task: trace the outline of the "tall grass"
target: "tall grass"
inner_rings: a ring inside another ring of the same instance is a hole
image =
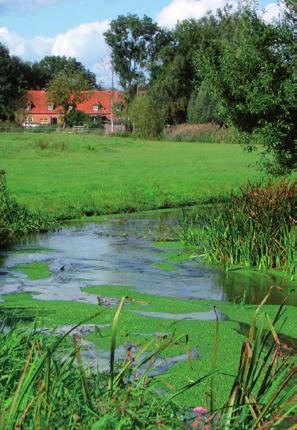
[[[224,205],[217,205],[205,216],[204,225],[197,228],[188,220],[182,224],[179,233],[184,240],[200,247],[202,253],[210,262],[223,265],[227,269],[236,265],[246,267],[255,267],[261,270],[274,269],[282,270],[294,277],[296,270],[295,262],[296,258],[296,232],[297,182],[283,180],[275,184],[270,182],[264,185],[260,184],[249,184],[241,188],[240,193],[231,195]]]
[[[185,341],[188,337],[183,335],[177,336],[174,329],[173,334],[160,341],[157,348],[153,350],[153,340],[144,345],[134,354],[129,353],[121,363],[115,362],[116,336],[121,312],[126,298],[122,299],[115,314],[112,326],[110,354],[110,371],[105,374],[92,371],[82,360],[77,336],[73,338],[73,349],[69,352],[69,336],[72,330],[55,339],[46,337],[36,330],[20,329],[18,324],[8,330],[5,321],[0,330],[0,428],[4,430],[83,429],[99,430],[184,429],[192,427],[202,430],[260,430],[279,429],[282,422],[288,424],[296,409],[296,389],[294,385],[297,370],[289,349],[279,341],[277,330],[282,321],[284,302],[280,307],[272,322],[263,311],[263,307],[269,296],[269,292],[257,309],[251,323],[248,338],[243,344],[238,369],[234,373],[234,384],[224,406],[216,405],[215,392],[215,374],[219,373],[217,355],[219,329],[218,320],[211,373],[191,382],[172,394],[160,389],[160,379],[155,383],[150,374],[157,359],[170,347]],[[178,406],[172,399],[205,381],[210,380],[211,389],[208,409],[199,407],[198,417],[193,415],[187,407]],[[93,316],[100,315],[102,311]]]
[[[287,429],[293,423],[297,405],[297,397],[296,380],[297,370],[292,353],[288,347],[280,342],[277,333],[277,329],[281,324],[285,301],[280,307],[272,322],[266,313],[261,312],[263,307],[269,297],[273,287],[271,287],[254,314],[249,331],[248,338],[243,344],[239,361],[239,365],[229,397],[217,416],[217,428],[225,430],[259,430],[280,429],[282,424],[286,424]],[[269,327],[264,331],[265,325]]]
[[[5,173],[3,172],[0,176],[0,249],[10,245],[29,233],[35,232],[46,231],[54,227],[55,223],[54,220],[47,216],[45,213],[41,214],[30,211],[23,205],[19,204],[15,198],[6,190]]]
[[[178,343],[180,339],[168,337],[154,352],[149,352],[150,343],[142,347],[133,357],[130,353],[121,363],[115,362],[116,334],[119,316],[124,302],[123,298],[113,321],[110,360],[110,372],[105,374],[93,371],[83,362],[77,337],[73,336],[73,348],[69,350],[69,342],[66,337],[71,334],[71,330],[56,339],[46,337],[39,332],[26,329],[18,329],[18,325],[13,329],[7,330],[5,326],[0,330],[0,430],[88,429],[99,430],[130,429],[183,428],[183,417],[181,409],[173,402],[164,401],[152,386],[149,374],[160,354],[171,345]]]
[[[165,129],[163,133],[163,139],[168,141],[185,142],[191,142],[214,143],[232,143],[232,138],[230,132],[226,129],[212,123],[203,123],[199,124],[182,124]]]

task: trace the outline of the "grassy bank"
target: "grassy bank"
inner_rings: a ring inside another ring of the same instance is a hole
[[[0,249],[10,246],[22,238],[30,233],[47,231],[54,227],[55,221],[44,212],[40,213],[28,210],[26,206],[19,204],[17,200],[3,186],[0,190]]]
[[[9,190],[16,195],[18,199],[32,209],[45,210],[62,218],[70,218],[93,214],[124,212],[188,205],[218,197],[233,189],[237,189],[242,184],[248,180],[254,180],[259,176],[254,165],[258,155],[244,152],[239,145],[197,143],[193,142],[163,142],[146,141],[127,138],[57,134],[48,135],[16,134],[0,134],[0,153],[1,167],[6,171]]]

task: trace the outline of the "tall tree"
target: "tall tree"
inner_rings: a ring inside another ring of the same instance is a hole
[[[167,44],[158,51],[157,64],[153,69],[152,80],[152,93],[162,106],[165,112],[167,122],[173,124],[184,122],[186,121],[188,104],[192,94],[200,84],[200,79],[197,75],[194,63],[194,55],[204,39],[213,38],[217,38],[216,29],[216,23],[214,17],[207,17],[200,20],[191,19],[180,22],[171,34]]]
[[[34,88],[43,88],[47,87],[49,82],[54,79],[57,75],[61,73],[72,74],[76,74],[81,73],[86,81],[88,89],[94,89],[99,88],[96,82],[96,78],[95,74],[86,69],[85,66],[74,58],[63,56],[46,56],[39,62],[32,64],[32,68],[33,80],[35,77]]]
[[[243,141],[250,147],[253,142],[263,143],[266,153],[266,168],[276,173],[284,173],[293,169],[297,158],[296,150],[297,130],[297,46],[292,29],[287,20],[272,24],[268,24],[258,17],[256,11],[249,8],[245,8],[231,16],[224,12],[220,18],[220,39],[206,40],[198,51],[196,65],[198,75],[203,77],[208,89],[220,104],[221,111],[227,123],[235,127]]]
[[[66,119],[67,115],[71,108],[75,109],[78,103],[85,101],[90,95],[86,90],[88,84],[83,73],[69,74],[71,73],[58,73],[49,84],[48,93],[48,100],[57,106],[61,107],[63,115],[63,127],[66,123]]]
[[[111,47],[111,57],[115,72],[118,74],[120,83],[126,94],[129,103],[136,93],[140,85],[143,87],[148,79],[151,65],[155,57],[155,53],[157,48],[162,42],[165,32],[159,28],[157,24],[153,22],[151,18],[144,16],[142,19],[135,15],[130,14],[126,16],[121,15],[110,23],[110,29],[104,33],[106,43]]]
[[[27,80],[26,75],[27,69],[27,65],[21,61],[18,57],[11,56],[8,50],[4,45],[0,43],[0,120],[14,120],[16,111],[22,104],[22,98],[25,92],[27,85]]]

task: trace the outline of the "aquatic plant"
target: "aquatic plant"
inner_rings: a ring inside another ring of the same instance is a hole
[[[281,327],[285,299],[272,321],[262,310],[274,287],[271,288],[256,310],[251,323],[247,340],[243,342],[238,369],[228,398],[223,408],[217,411],[213,411],[208,418],[212,424],[211,429],[230,430],[259,430],[280,429],[282,424],[287,428],[294,428],[294,418],[297,407],[297,394],[296,383],[297,368],[293,356],[293,351],[285,345],[281,343],[277,333],[277,327]],[[268,330],[263,329],[268,324]]]
[[[95,372],[83,361],[78,337],[73,335],[73,348],[69,346],[71,332],[78,328],[78,324],[64,334],[53,339],[34,329],[19,325],[19,321],[26,322],[31,311],[22,309],[16,316],[18,322],[7,330],[6,317],[2,315],[3,324],[0,330],[0,428],[4,430],[23,429],[33,430],[66,428],[73,429],[111,430],[116,429],[183,429],[191,427],[201,430],[260,430],[278,429],[281,423],[290,424],[290,419],[297,407],[294,380],[297,370],[289,349],[281,343],[276,330],[281,326],[284,307],[283,302],[272,322],[262,310],[269,296],[269,292],[257,309],[251,323],[248,338],[243,344],[239,364],[230,393],[223,407],[216,404],[215,392],[216,376],[219,372],[219,364],[216,359],[218,345],[219,321],[217,325],[212,371],[187,384],[171,394],[167,391],[171,389],[166,383],[160,394],[162,379],[153,380],[150,375],[158,358],[169,348],[187,340],[185,335],[177,336],[174,326],[172,335],[160,340],[156,348],[153,340],[139,347],[136,352],[128,351],[126,357],[120,362],[115,361],[117,337],[120,317],[126,298],[122,298],[113,318],[110,346],[110,371],[106,373]],[[212,381],[207,405],[195,407],[192,413],[189,409],[175,403],[174,398],[208,380]],[[93,318],[102,315],[104,311],[99,311]],[[89,322],[90,317],[80,323]]]
[[[31,430],[56,429],[60,428],[75,429],[138,429],[174,428],[183,429],[183,410],[172,401],[164,401],[154,388],[149,374],[156,361],[167,348],[179,342],[180,338],[170,336],[154,351],[150,353],[151,341],[134,354],[127,352],[126,358],[120,363],[115,362],[116,336],[119,318],[125,299],[123,297],[116,312],[112,326],[110,357],[110,372],[104,374],[94,371],[83,361],[77,336],[73,336],[73,348],[69,350],[69,336],[80,324],[76,325],[62,336],[55,338],[48,337],[35,330],[24,328],[20,329],[18,324],[8,330],[5,321],[0,332],[1,349],[0,356],[0,428],[4,430],[22,429]],[[102,310],[92,317],[101,315]],[[82,324],[90,320],[88,317]]]
[[[240,194],[231,194],[224,204],[214,206],[205,217],[204,225],[196,227],[194,222],[187,220],[180,226],[179,233],[184,241],[200,246],[202,255],[212,263],[221,264],[227,269],[235,266],[254,267],[265,270],[273,268],[281,270],[294,276],[296,269],[294,262],[296,250],[296,227],[297,181],[282,180],[276,184],[271,181],[266,184],[249,184],[241,188]]]

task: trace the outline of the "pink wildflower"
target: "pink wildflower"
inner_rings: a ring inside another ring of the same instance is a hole
[[[197,429],[199,425],[199,424],[201,421],[201,416],[200,416],[192,423],[192,427]]]
[[[203,414],[207,413],[208,410],[206,408],[199,406],[197,408],[196,406],[193,410],[193,412],[199,414]]]

